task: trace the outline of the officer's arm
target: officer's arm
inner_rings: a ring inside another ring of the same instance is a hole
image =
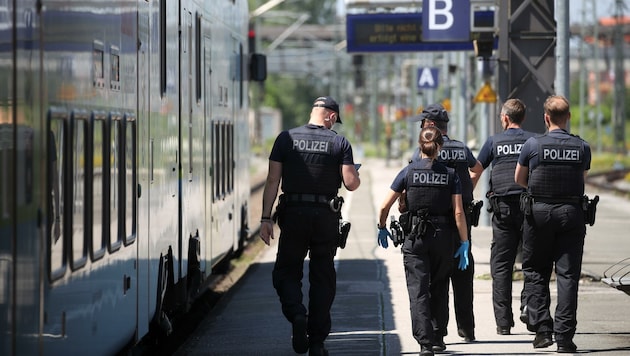
[[[469,170],[470,177],[473,185],[473,190],[476,186],[476,185],[484,170],[483,166],[479,160],[477,160],[475,166],[471,167]]]
[[[379,215],[378,226],[385,227],[386,225],[387,218],[389,214],[390,209],[394,202],[397,200],[401,193],[398,193],[390,189],[389,189],[387,194],[380,208]]]
[[[452,194],[452,204],[454,208],[454,216],[458,232],[460,237],[460,241],[463,242],[468,240],[468,232],[465,214],[464,211],[462,199],[462,194]]]
[[[516,168],[514,178],[516,183],[525,188],[527,188],[528,184],[528,168],[527,166],[523,166],[519,163],[518,162]]]
[[[268,245],[270,244],[270,240],[274,238],[273,233],[273,222],[270,220],[272,212],[273,205],[277,196],[282,173],[282,163],[277,161],[269,160],[269,164],[268,173],[263,194],[263,206],[261,220],[261,228],[260,235],[263,241]]]
[[[356,190],[359,186],[361,182],[359,176],[358,172],[353,164],[344,164],[341,168],[341,172],[344,185],[348,191],[352,191]]]

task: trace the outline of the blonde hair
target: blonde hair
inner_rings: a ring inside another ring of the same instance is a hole
[[[559,95],[554,95],[547,98],[544,104],[544,112],[548,115],[551,122],[555,124],[562,124],[568,120],[570,115],[570,108],[568,100],[564,97]]]

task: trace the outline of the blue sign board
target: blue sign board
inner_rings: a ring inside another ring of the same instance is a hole
[[[422,39],[426,42],[457,42],[470,41],[470,0],[423,0],[423,22],[422,27],[423,35]]]
[[[422,67],[418,68],[417,75],[417,89],[436,89],[439,83],[438,78],[439,69],[434,67]]]
[[[468,29],[466,39],[458,42],[454,41],[444,42],[427,42],[423,40],[423,13],[415,13],[389,13],[367,14],[347,14],[346,22],[347,52],[404,52],[427,51],[453,51],[474,50]],[[470,23],[468,11],[466,23]]]

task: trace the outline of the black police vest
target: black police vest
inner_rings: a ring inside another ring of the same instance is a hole
[[[465,206],[473,200],[473,185],[470,177],[467,156],[467,149],[463,142],[455,140],[445,140],[444,144],[439,152],[438,161],[443,163],[447,166],[455,169],[459,176],[462,188],[462,199]]]
[[[407,193],[406,198],[409,211],[413,213],[417,212],[423,209],[428,209],[429,215],[438,216],[445,216],[451,214],[452,206],[451,185],[454,180],[455,171],[438,162],[434,162],[431,167],[426,167],[426,161],[413,161],[408,168],[406,179],[407,183],[406,189]]]
[[[283,169],[283,193],[298,193],[319,194],[331,197],[336,195],[343,179],[340,173],[341,157],[334,150],[335,132],[327,129],[310,128],[306,125],[289,130],[292,145]]]
[[[574,136],[570,136],[566,139],[553,138],[548,135],[537,136],[538,148],[538,157],[539,165],[531,170],[528,185],[529,192],[535,197],[555,197],[559,198],[572,197],[581,197],[584,193],[584,167],[583,163],[585,154],[582,140],[578,137]]]
[[[503,133],[496,135],[493,141],[493,145],[492,149],[494,158],[492,163],[491,178],[491,188],[495,196],[502,196],[514,194],[519,194],[525,190],[515,182],[514,175],[515,169],[523,143],[535,134],[523,131],[516,135],[507,135]]]

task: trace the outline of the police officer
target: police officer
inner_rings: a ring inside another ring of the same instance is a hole
[[[490,262],[492,281],[492,295],[494,312],[498,335],[509,335],[514,323],[512,308],[512,273],[518,250],[522,240],[522,233],[523,215],[520,209],[519,202],[520,195],[525,189],[514,182],[514,173],[518,157],[524,142],[535,134],[522,130],[521,125],[525,118],[526,108],[523,102],[518,99],[508,99],[502,107],[500,115],[501,125],[504,131],[488,138],[481,149],[478,159],[484,169],[492,165],[490,184],[490,188],[487,194],[493,215],[492,220],[493,235]]]
[[[473,190],[479,176],[483,172],[483,168],[471,151],[463,142],[448,138],[448,127],[449,117],[447,112],[440,104],[433,104],[427,106],[418,117],[422,120],[422,127],[435,126],[440,130],[444,138],[444,143],[437,160],[455,169],[459,176],[462,187],[462,198],[466,215],[468,238],[471,238],[471,217],[469,213],[473,199]],[[454,304],[458,335],[466,341],[475,341],[474,329],[475,325],[474,319],[473,300],[474,259],[470,249],[468,249],[470,267],[464,270],[454,268],[451,278],[453,290],[453,304]],[[418,148],[412,156],[412,160],[418,159]],[[452,262],[458,264],[457,257]],[[455,243],[459,237],[454,235]]]
[[[459,235],[457,254],[459,258],[458,268],[465,270],[468,266],[468,254],[469,244],[459,178],[455,171],[436,160],[440,149],[444,142],[440,131],[432,126],[421,129],[419,140],[421,159],[414,160],[398,173],[380,209],[378,225],[378,242],[381,247],[388,248],[387,238],[392,236],[385,226],[391,206],[405,190],[407,211],[409,224],[404,223],[401,217],[401,225],[408,235],[402,246],[405,272],[410,303],[413,336],[421,346],[420,356],[431,356],[436,351],[444,351],[446,347],[443,340],[448,324],[448,281],[452,268],[453,234]]]
[[[568,133],[570,114],[569,101],[561,96],[551,96],[544,102],[544,119],[548,132],[543,135],[530,138],[523,145],[515,172],[515,181],[527,189],[529,196],[525,195],[522,204],[525,214],[523,237],[523,261],[525,308],[527,325],[537,333],[533,342],[534,348],[544,348],[553,344],[552,337],[554,333],[558,352],[573,353],[578,349],[573,340],[576,329],[577,294],[581,269],[585,232],[585,221],[582,205],[585,177],[590,168],[591,154],[590,145],[578,137]],[[550,276],[555,263],[557,303],[553,320],[549,308],[551,300],[549,288]]]
[[[274,143],[269,159],[269,170],[264,190],[260,237],[268,246],[274,237],[272,211],[280,183],[283,192],[276,210],[280,232],[277,256],[272,275],[273,285],[280,299],[283,314],[292,325],[292,345],[297,354],[309,351],[309,355],[327,355],[324,343],[331,329],[330,311],[336,292],[336,274],[333,262],[337,247],[341,201],[337,194],[342,182],[349,191],[359,188],[360,181],[353,159],[352,147],[348,140],[331,129],[336,122],[341,123],[338,104],[328,95],[314,101],[308,124],[280,133]],[[304,305],[302,291],[303,264],[307,253],[310,253],[309,276],[310,285],[308,310]]]

